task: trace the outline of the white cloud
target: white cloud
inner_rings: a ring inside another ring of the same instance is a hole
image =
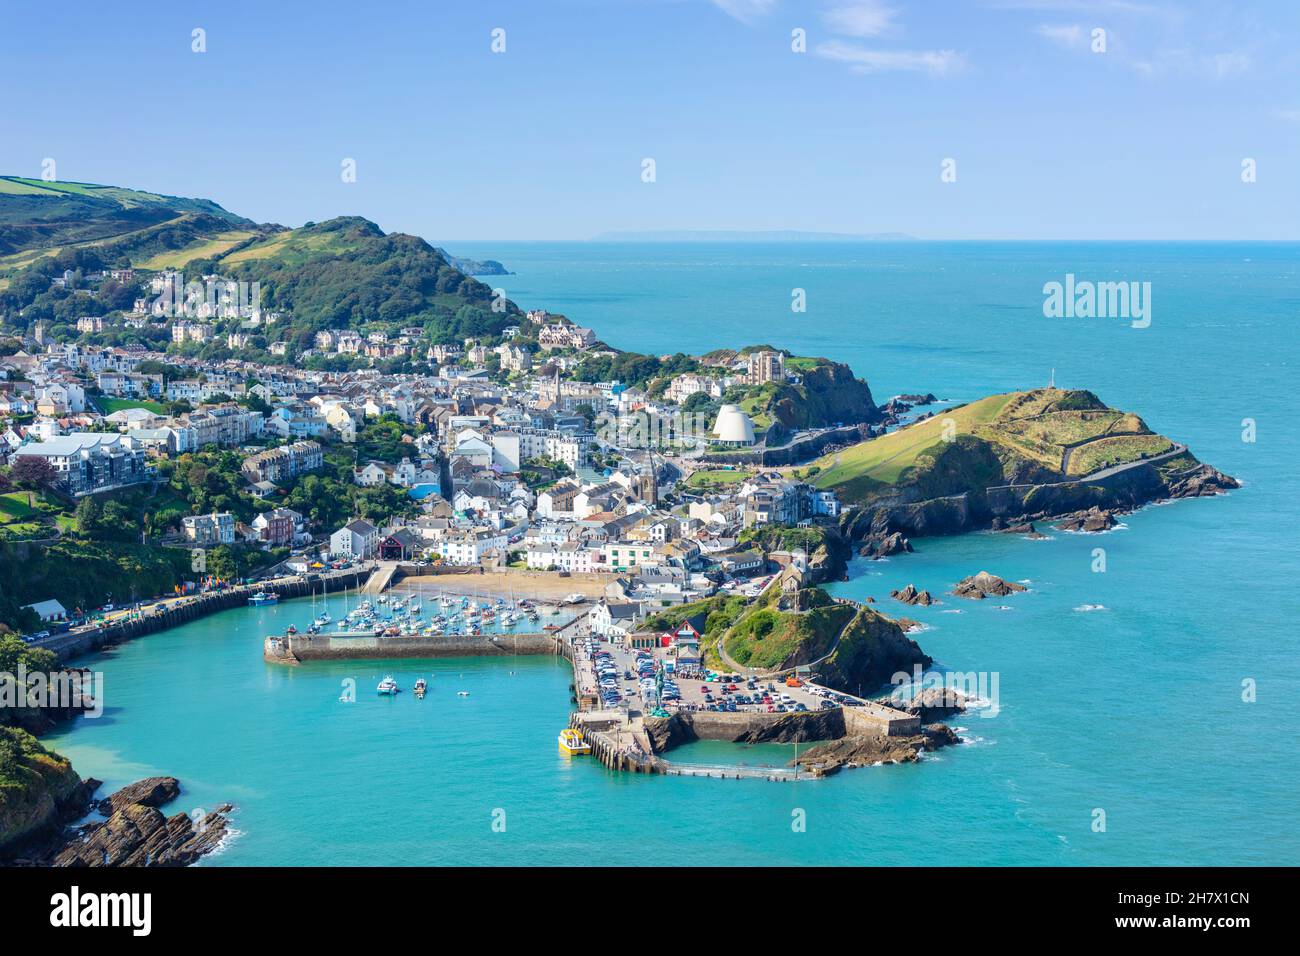
[[[1250,55],[1237,51],[1232,51],[1213,55],[1208,59],[1212,72],[1219,78],[1245,72],[1250,68],[1252,61]]]
[[[776,0],[710,0],[714,5],[738,21],[748,24],[768,14],[776,6]]]
[[[899,11],[876,0],[852,0],[834,5],[823,14],[823,19],[830,30],[835,33],[859,38],[874,37],[886,32],[893,26]]]
[[[1071,48],[1086,44],[1086,39],[1084,28],[1079,24],[1059,25],[1042,24],[1036,27],[1035,32],[1047,39],[1062,46]]]
[[[841,41],[829,41],[818,46],[815,51],[818,56],[831,60],[848,64],[851,71],[857,73],[867,73],[891,71],[906,71],[925,72],[939,76],[958,70],[965,64],[961,55],[952,50],[876,50]]]
[[[1300,109],[1284,109],[1276,111],[1276,115],[1280,118],[1286,121],[1300,123]]]

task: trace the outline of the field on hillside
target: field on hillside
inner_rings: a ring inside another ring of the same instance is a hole
[[[140,408],[161,415],[166,414],[166,407],[157,402],[145,400],[103,397],[97,397],[96,401],[105,416],[121,410]]]
[[[973,436],[1062,475],[1082,476],[1107,467],[1152,457],[1172,449],[1172,441],[1151,431],[1139,416],[1105,406],[1092,393],[1081,390],[1038,389],[993,396],[937,414],[928,419],[815,461],[823,470],[813,482],[820,487],[840,489],[859,501],[877,489],[902,481],[924,452],[943,440],[946,423],[952,421],[952,437]]]
[[[336,232],[305,234],[299,230],[292,230],[270,236],[222,258],[223,263],[232,264],[255,260],[274,259],[293,264],[300,264],[312,255],[334,251],[343,252],[351,248],[342,235]]]
[[[1018,393],[1009,393],[988,397],[966,405],[942,411],[933,417],[882,436],[822,457],[812,463],[823,470],[813,479],[816,486],[826,488],[865,478],[887,484],[896,483],[904,469],[911,467],[921,453],[944,439],[945,423],[950,420],[954,423],[956,435],[977,433],[977,429],[993,420]]]
[[[1071,451],[1067,474],[1074,476],[1086,475],[1104,468],[1142,458],[1149,458],[1173,449],[1173,443],[1167,438],[1157,435],[1140,435],[1103,438]]]
[[[738,484],[750,477],[750,472],[743,470],[713,469],[703,469],[693,473],[687,481],[687,486],[694,487],[728,485]]]
[[[160,271],[166,269],[178,269],[195,259],[218,258],[236,246],[258,235],[252,231],[234,230],[206,239],[202,240],[180,249],[165,251],[131,263],[136,268],[152,271]]]

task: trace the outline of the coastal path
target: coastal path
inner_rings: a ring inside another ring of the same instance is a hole
[[[1104,468],[1087,475],[1056,482],[1040,483],[1025,483],[991,486],[986,491],[1039,487],[1053,487],[1086,483],[1104,480],[1142,465],[1150,465],[1174,458],[1187,452],[1189,447],[1185,444],[1177,443],[1173,448],[1158,455]],[[1063,461],[1063,467],[1068,467],[1068,456]]]

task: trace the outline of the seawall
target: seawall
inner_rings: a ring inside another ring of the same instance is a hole
[[[62,662],[83,654],[148,634],[174,627],[223,610],[247,605],[250,597],[259,591],[274,593],[281,599],[309,596],[313,593],[330,592],[355,588],[366,581],[368,572],[356,570],[328,574],[276,579],[259,582],[253,585],[243,585],[168,602],[159,609],[132,618],[53,636],[38,645],[54,652]]]

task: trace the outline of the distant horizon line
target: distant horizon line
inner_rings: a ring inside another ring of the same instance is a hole
[[[1173,238],[1157,237],[1124,238],[1030,237],[995,238],[989,237],[921,237],[904,234],[882,236],[846,234],[844,238],[771,238],[758,234],[737,233],[735,237],[710,237],[703,235],[688,237],[686,233],[674,233],[681,238],[655,238],[621,233],[617,239],[603,233],[594,236],[570,238],[510,237],[478,238],[441,238],[429,241],[439,246],[468,242],[479,243],[506,242],[630,244],[638,242],[653,243],[687,243],[714,244],[732,241],[759,243],[794,242],[808,244],[852,243],[871,244],[970,243],[1148,243],[1175,244],[1217,243],[1234,244],[1298,244],[1300,238],[1262,238],[1186,237]]]

